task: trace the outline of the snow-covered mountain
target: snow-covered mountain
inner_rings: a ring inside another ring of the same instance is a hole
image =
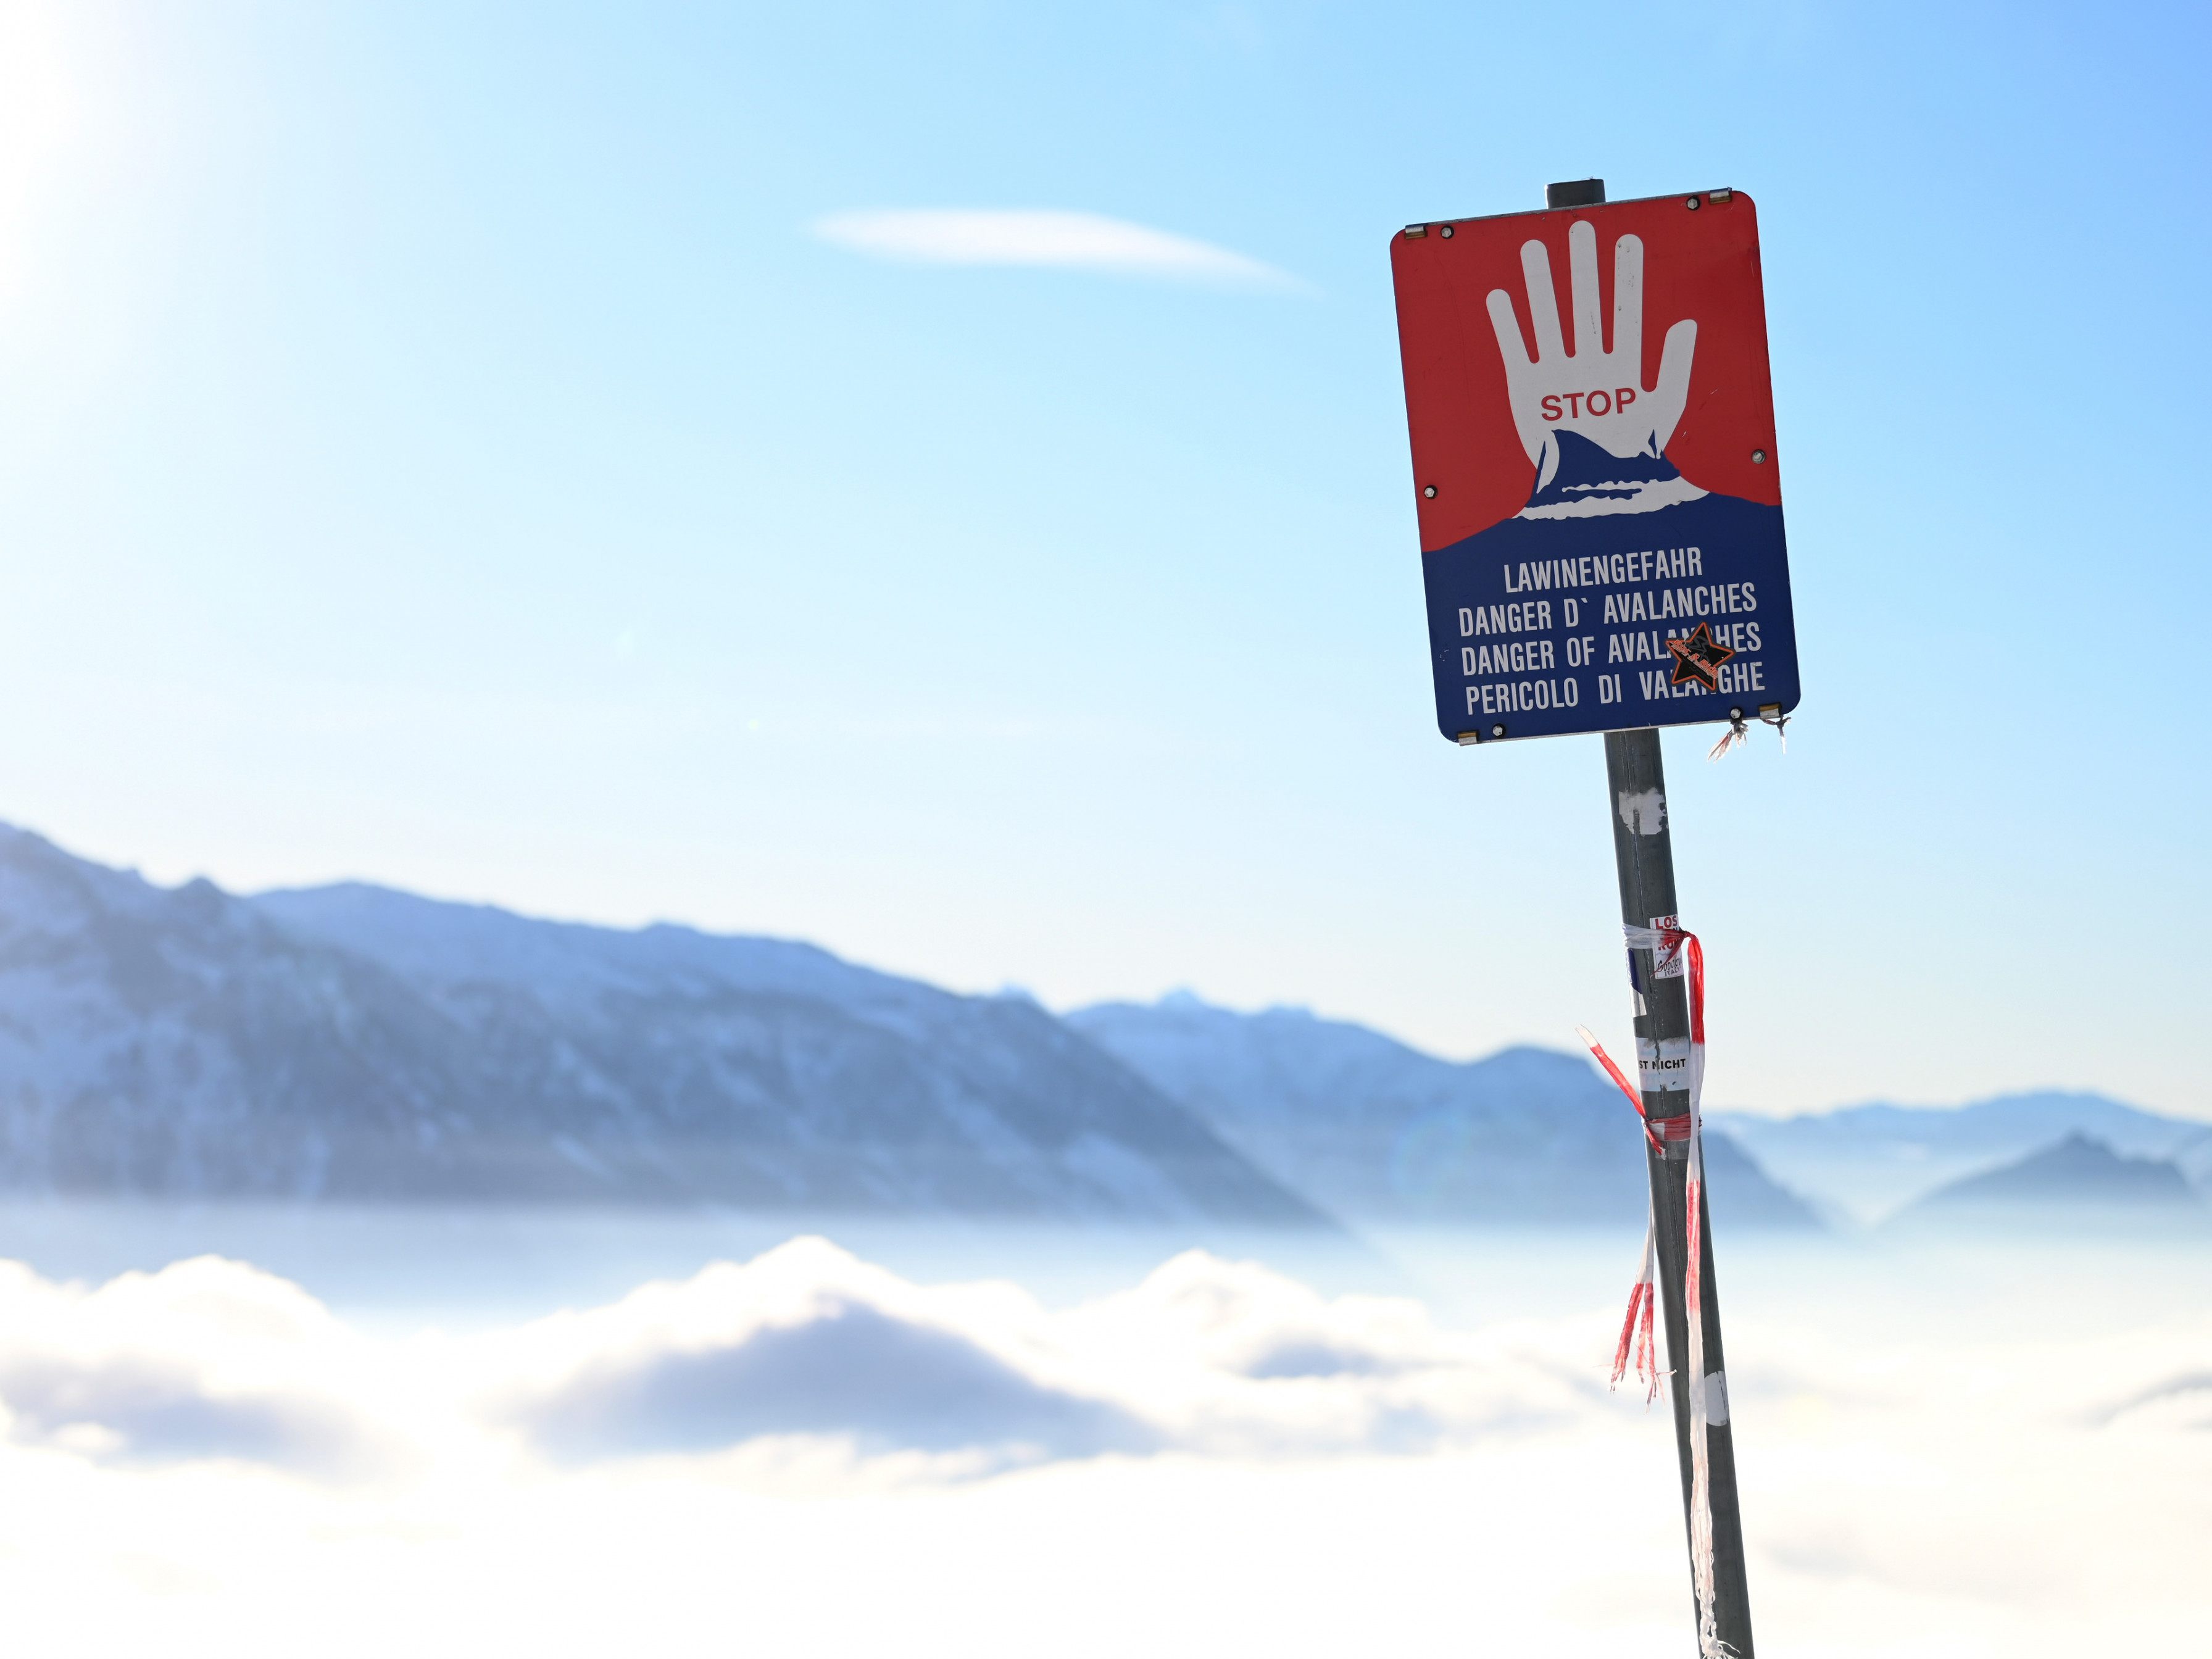
[[[1714,1119],[1745,1144],[1765,1165],[1794,1188],[1860,1221],[1875,1221],[1954,1182],[2013,1163],[2071,1135],[2085,1135],[2124,1154],[2171,1161],[2205,1193],[2212,1193],[2212,1124],[2161,1116],[2097,1094],[2076,1091],[2044,1091],[2002,1096],[1953,1109],[1876,1103],[1778,1119],[1745,1113],[1716,1114]]]
[[[1583,1056],[1520,1047],[1474,1062],[1455,1063],[1429,1055],[1367,1028],[1285,1008],[1243,1015],[1178,993],[1152,1005],[1110,1003],[1074,1012],[1068,1022],[1202,1115],[1227,1139],[1282,1181],[1352,1221],[1638,1223],[1645,1211],[1647,1176],[1642,1142],[1628,1105]],[[1816,1226],[1810,1209],[1772,1180],[1724,1133],[1708,1135],[1707,1161],[1716,1214],[1729,1224]]]
[[[356,884],[239,897],[198,880],[172,890],[71,856],[35,835],[0,826],[0,1190],[21,1193],[738,1204],[749,1207],[1327,1225],[1329,1215],[1364,1222],[1622,1222],[1643,1204],[1643,1155],[1624,1104],[1580,1056],[1522,1048],[1462,1065],[1422,1054],[1375,1031],[1288,1009],[1241,1015],[1182,996],[1054,1016],[1023,997],[966,997],[854,965],[809,945],[661,926],[631,931],[558,923]],[[1812,1224],[1808,1202],[1870,1220],[1950,1182],[2015,1162],[2077,1131],[2127,1154],[2166,1160],[2212,1195],[2212,1126],[2159,1116],[2094,1095],[2048,1093],[1947,1110],[1874,1104],[1787,1120],[1716,1114],[1709,1154],[1716,1207],[1729,1224]]]
[[[963,997],[856,967],[808,945],[659,927],[631,932],[558,924],[356,885],[239,898],[199,879],[172,890],[70,856],[35,835],[0,827],[0,1188],[38,1193],[672,1202],[1327,1225],[1324,1217],[1224,1143],[1193,1115],[1029,1001]]]

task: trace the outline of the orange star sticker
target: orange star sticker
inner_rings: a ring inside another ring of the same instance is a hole
[[[1674,659],[1671,684],[1697,684],[1707,690],[1718,690],[1717,668],[1736,653],[1735,650],[1714,641],[1709,623],[1701,622],[1687,637],[1668,639],[1666,643]]]

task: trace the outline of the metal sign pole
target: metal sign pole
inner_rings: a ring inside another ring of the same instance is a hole
[[[1659,732],[1652,727],[1604,734],[1623,922],[1643,927],[1677,912]],[[1727,1395],[1708,1190],[1700,1218],[1703,1350],[1711,1412],[1707,1435],[1714,1545],[1716,1626],[1718,1636],[1743,1659],[1751,1659],[1753,1649],[1731,1425],[1727,1419]],[[1673,1382],[1669,1391],[1675,1427],[1686,1527],[1692,1486],[1690,1407],[1681,1376],[1688,1357],[1685,1304],[1686,1139],[1662,1135],[1660,1151],[1646,1147],[1656,1233],[1656,1278]],[[1657,978],[1652,951],[1633,951],[1638,1006],[1634,1023],[1639,1055],[1686,1046],[1690,1030],[1686,977]],[[1685,1089],[1644,1088],[1646,1115],[1654,1121],[1686,1116],[1690,1100]]]
[[[1604,734],[1618,878],[1624,924],[1644,928],[1678,914],[1659,731],[1647,726]],[[1707,1439],[1714,1543],[1716,1627],[1721,1641],[1743,1659],[1753,1654],[1731,1425],[1729,1413],[1708,1194],[1700,1219],[1703,1347],[1711,1411]],[[1657,1281],[1673,1382],[1668,1390],[1675,1425],[1686,1523],[1689,1522],[1692,1476],[1689,1401],[1681,1379],[1688,1355],[1685,1297],[1687,1140],[1661,1135],[1662,1152],[1646,1148],[1657,1243]],[[1686,977],[1658,978],[1653,951],[1632,951],[1638,1000],[1634,1024],[1639,1057],[1687,1048],[1690,1030]],[[1691,1108],[1686,1088],[1644,1087],[1644,1110],[1651,1120],[1686,1118]],[[1554,209],[1603,204],[1603,181],[1590,179],[1547,186],[1547,206]],[[1638,1066],[1640,1086],[1677,1075]]]

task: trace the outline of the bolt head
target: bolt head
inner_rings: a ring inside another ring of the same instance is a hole
[[[1495,738],[1503,738],[1506,733],[1506,728],[1503,724],[1494,725],[1492,730],[1492,736]]]
[[[1690,210],[1698,210],[1703,205],[1702,198],[1695,194],[1686,198],[1686,207]]]
[[[1424,498],[1433,499],[1437,495],[1437,488],[1433,484],[1424,486],[1422,492]]]
[[[1767,453],[1762,447],[1753,451],[1751,456],[1752,461],[1756,465],[1764,465],[1767,459]]]
[[[1453,226],[1446,225],[1441,228],[1440,234],[1443,238],[1451,238],[1455,233]]]

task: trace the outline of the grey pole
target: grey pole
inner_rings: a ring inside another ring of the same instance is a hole
[[[1623,921],[1639,927],[1678,913],[1659,732],[1648,727],[1605,733],[1609,799]],[[1709,1189],[1700,1220],[1702,1337],[1710,1407],[1707,1445],[1713,1523],[1717,1634],[1742,1659],[1753,1659],[1753,1650],[1715,1271]],[[1685,1287],[1687,1145],[1662,1135],[1662,1152],[1645,1147],[1657,1236],[1657,1285],[1674,1385],[1670,1387],[1686,1526],[1693,1485],[1688,1401],[1681,1374],[1688,1362]],[[1690,1029],[1686,978],[1657,978],[1652,951],[1630,952],[1637,997],[1634,1026],[1640,1057],[1662,1044],[1686,1045]],[[1554,209],[1601,204],[1606,199],[1603,180],[1589,179],[1547,186],[1547,206]],[[1686,1077],[1683,1088],[1644,1088],[1644,1110],[1651,1119],[1680,1119],[1690,1112]],[[1669,1078],[1664,1071],[1644,1076],[1638,1083]]]

